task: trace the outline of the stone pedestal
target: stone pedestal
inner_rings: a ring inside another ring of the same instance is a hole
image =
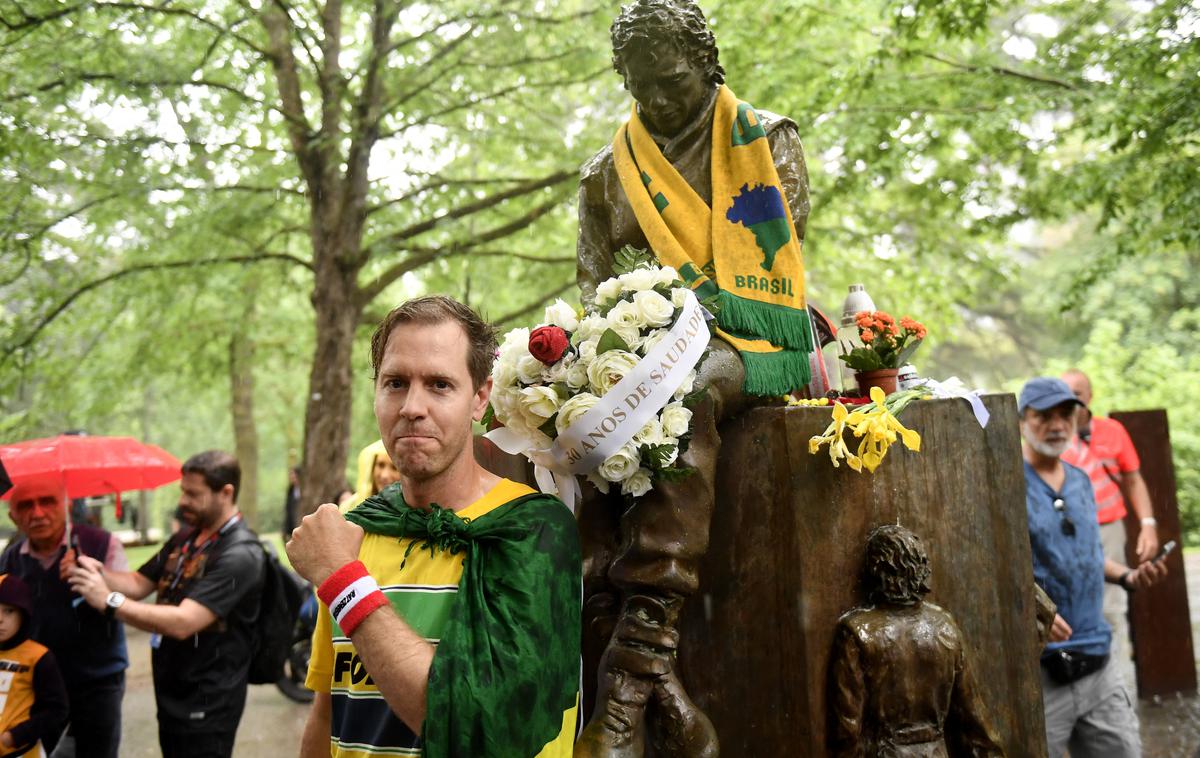
[[[724,756],[826,755],[828,668],[835,624],[841,613],[863,602],[859,583],[867,534],[876,524],[900,522],[923,538],[933,569],[929,599],[954,614],[967,642],[969,660],[986,713],[1009,756],[1045,757],[1033,588],[1016,406],[1012,394],[985,398],[992,418],[987,429],[980,429],[964,400],[941,400],[916,402],[903,413],[902,422],[921,433],[924,447],[916,454],[895,445],[874,475],[832,466],[826,451],[810,455],[807,440],[823,431],[830,419],[830,408],[758,408],[723,426],[716,510],[698,595],[689,602],[681,632],[681,668],[688,691],[714,721]]]

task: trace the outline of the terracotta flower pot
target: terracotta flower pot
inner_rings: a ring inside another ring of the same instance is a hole
[[[854,373],[861,395],[868,398],[871,387],[878,387],[888,394],[897,392],[897,379],[899,368],[890,368]]]

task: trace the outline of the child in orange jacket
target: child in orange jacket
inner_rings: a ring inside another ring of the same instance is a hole
[[[29,623],[32,610],[31,595],[28,587],[20,578],[10,574],[0,575],[0,756],[7,758],[11,756],[41,757],[48,753],[44,746],[56,743],[68,718],[68,702],[65,687],[53,654],[44,646],[28,638]]]

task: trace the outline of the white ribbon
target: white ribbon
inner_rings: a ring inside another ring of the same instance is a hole
[[[927,387],[935,398],[960,398],[966,400],[970,405],[975,417],[981,428],[986,428],[991,415],[983,404],[978,390],[967,390],[965,384],[955,376],[941,382],[931,379],[923,379],[918,381],[915,386]]]
[[[664,338],[591,408],[573,422],[547,449],[530,448],[528,440],[504,427],[487,433],[485,437],[510,454],[522,454],[535,464],[535,478],[542,492],[559,496],[571,510],[581,493],[575,476],[593,471],[630,440],[668,403],[701,358],[710,338],[705,311],[692,292],[688,291],[675,324]]]
[[[556,495],[574,512],[575,503],[581,496],[581,491],[574,474],[559,463],[552,454],[553,447],[541,449],[530,447],[528,439],[505,427],[500,427],[486,433],[484,437],[491,441],[504,452],[515,455],[523,455],[533,463],[535,480],[540,491],[547,494]]]

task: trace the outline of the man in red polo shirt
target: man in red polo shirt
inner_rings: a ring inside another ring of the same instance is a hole
[[[1094,491],[1105,557],[1124,564],[1127,537],[1124,521],[1128,507],[1132,507],[1141,524],[1136,543],[1136,563],[1140,564],[1154,557],[1159,546],[1156,521],[1148,490],[1140,471],[1140,461],[1128,433],[1121,423],[1109,418],[1092,415],[1089,406],[1092,399],[1090,379],[1079,369],[1070,369],[1061,376],[1083,405],[1078,408],[1077,422],[1078,434],[1061,459],[1084,470],[1089,477]],[[1114,631],[1112,657],[1125,670],[1130,654],[1127,645],[1127,593],[1117,585],[1105,585],[1104,616]]]

